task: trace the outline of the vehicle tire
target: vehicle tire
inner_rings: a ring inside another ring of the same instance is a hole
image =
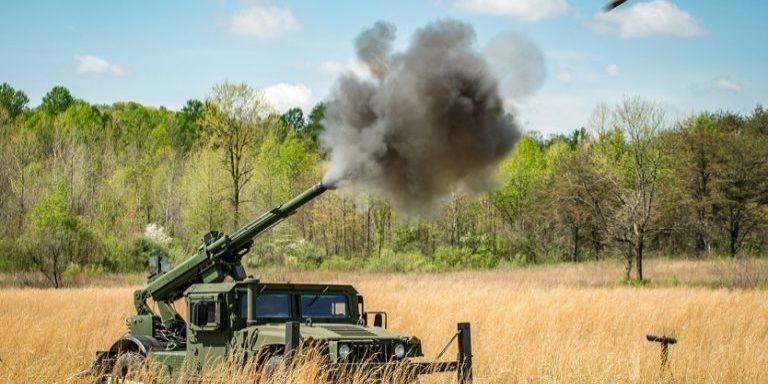
[[[265,364],[264,368],[262,372],[262,377],[269,379],[275,378],[282,379],[287,378],[288,373],[285,364],[285,358],[281,355],[274,355],[267,360]]]
[[[112,369],[112,375],[117,378],[122,379],[133,379],[142,378],[145,372],[145,357],[138,353],[130,351],[131,352],[125,352],[119,355]]]

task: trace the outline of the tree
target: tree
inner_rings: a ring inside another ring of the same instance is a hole
[[[16,90],[7,83],[2,83],[0,86],[0,107],[4,108],[9,114],[11,118],[14,118],[24,111],[29,101],[28,97],[22,90]]]
[[[59,186],[39,201],[32,210],[28,227],[24,235],[24,246],[30,256],[30,261],[49,281],[53,287],[58,288],[62,286],[62,275],[68,265],[85,263],[100,251],[97,239],[90,231],[85,222],[81,217],[73,215],[69,210],[66,191],[63,187]]]
[[[720,225],[724,228],[728,242],[728,251],[731,256],[735,256],[741,247],[745,238],[756,228],[765,221],[768,211],[764,208],[768,201],[768,137],[763,134],[754,134],[743,128],[743,124],[738,124],[742,126],[724,133],[723,139],[718,144],[721,150],[722,162],[715,173],[713,183],[717,191],[714,211]],[[740,120],[732,116],[724,115],[717,118],[717,125],[726,124],[733,128],[732,122]]]
[[[232,228],[240,226],[241,205],[244,199],[244,190],[252,179],[254,153],[265,134],[264,123],[269,112],[269,108],[262,95],[253,91],[250,87],[244,84],[234,84],[226,82],[214,87],[212,92],[207,99],[202,113],[201,122],[207,136],[214,148],[220,151],[230,179],[230,196],[229,200],[232,210]]]
[[[701,256],[711,248],[712,209],[714,196],[712,183],[713,175],[718,166],[719,158],[719,149],[722,138],[710,114],[701,114],[683,121],[676,131],[669,134],[666,138],[672,146],[675,155],[671,159],[672,170],[678,182],[674,184],[665,202],[665,209],[670,215],[668,221],[676,232],[690,230],[685,236],[691,235],[696,253]],[[686,220],[681,220],[681,215],[690,218]]]
[[[209,148],[202,148],[187,159],[186,172],[181,181],[181,186],[183,203],[182,208],[183,228],[189,238],[197,242],[201,240],[200,236],[212,230],[220,230],[228,220],[226,207],[227,193],[224,187],[228,176],[220,171],[220,155]]]
[[[198,141],[200,134],[200,130],[199,121],[201,117],[203,109],[203,103],[198,100],[192,99],[187,101],[183,108],[176,114],[173,123],[169,128],[169,136],[172,146],[176,152],[183,155],[187,153]]]
[[[556,174],[552,186],[545,191],[544,197],[549,203],[547,214],[561,225],[567,228],[570,236],[569,258],[570,262],[580,262],[580,252],[581,240],[588,234],[591,238],[596,258],[600,250],[600,235],[596,229],[597,217],[603,208],[603,204],[606,188],[594,171],[594,164],[588,153],[590,142],[581,137],[576,144],[574,150],[554,165]]]
[[[624,253],[626,262],[626,279],[630,279],[633,262],[636,263],[637,279],[643,281],[643,259],[646,242],[650,234],[659,230],[652,226],[664,172],[664,148],[659,138],[660,132],[664,129],[665,115],[657,105],[637,99],[625,99],[607,115],[605,109],[597,109],[598,121],[599,141],[596,152],[599,170],[610,186],[608,196],[609,202],[603,204],[609,210],[601,215],[603,226]]]
[[[327,105],[324,103],[319,103],[314,106],[308,117],[308,121],[305,129],[303,133],[305,137],[309,138],[314,145],[317,145],[320,135],[324,130],[323,122],[324,122]]]
[[[300,108],[295,107],[290,109],[281,116],[282,122],[292,129],[295,132],[301,132],[306,128],[306,123],[304,119],[303,112]]]
[[[522,253],[528,261],[537,262],[536,248],[539,241],[536,237],[537,231],[535,218],[537,211],[534,207],[537,200],[537,194],[547,178],[547,166],[544,154],[538,142],[529,135],[524,135],[517,144],[512,154],[503,161],[499,167],[501,176],[504,181],[501,187],[493,193],[493,203],[502,216],[511,234],[518,235],[513,241],[522,247]]]
[[[31,180],[29,167],[36,159],[38,155],[38,150],[37,143],[33,134],[26,130],[19,130],[9,141],[11,145],[10,158],[11,161],[7,164],[11,170],[11,190],[13,194],[13,198],[17,202],[16,208],[17,227],[19,231],[23,230],[25,217],[27,213]]]
[[[60,86],[54,86],[43,98],[41,108],[50,115],[55,115],[64,111],[74,102],[74,99],[67,88]]]
[[[12,120],[7,110],[0,108],[0,162],[7,165],[0,168],[0,221],[7,223],[15,221],[10,208],[12,193],[11,183],[13,176],[13,172],[10,166],[13,160],[13,148],[10,142],[14,136],[13,134]],[[11,229],[12,225],[7,225],[0,229],[0,243],[2,243],[2,237],[7,236]]]

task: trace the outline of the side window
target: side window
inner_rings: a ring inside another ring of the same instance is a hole
[[[248,315],[247,310],[248,301],[247,300],[247,294],[244,292],[238,296],[238,305],[240,309],[239,313],[241,318],[245,320],[245,318],[246,320]]]
[[[220,325],[221,314],[220,311],[220,306],[218,301],[200,301],[192,303],[191,308],[191,323],[195,326],[202,329],[218,329]]]

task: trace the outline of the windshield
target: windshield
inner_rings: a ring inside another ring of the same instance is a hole
[[[255,301],[255,312],[257,317],[262,318],[291,318],[291,302],[289,294],[257,294]],[[243,295],[240,302],[242,316],[245,317],[247,312],[247,299],[245,295]]]
[[[300,295],[301,311],[302,318],[344,318],[349,317],[349,310],[347,296],[339,294],[323,294],[317,295],[314,294],[310,295]]]

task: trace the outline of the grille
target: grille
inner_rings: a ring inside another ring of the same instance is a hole
[[[327,325],[326,328],[342,336],[347,337],[369,337],[376,335],[366,330],[359,327],[342,325]]]
[[[392,360],[392,346],[388,343],[375,343],[372,342],[368,343],[345,343],[351,346],[351,355],[345,360],[353,363],[374,362],[386,362]]]

